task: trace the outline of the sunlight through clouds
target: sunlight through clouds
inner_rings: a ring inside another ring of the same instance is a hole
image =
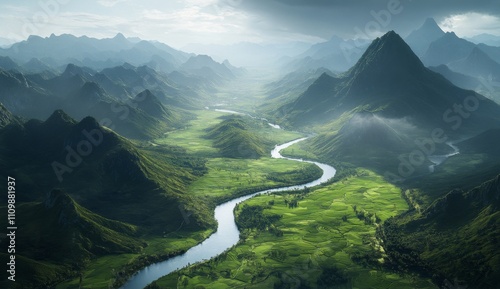
[[[471,13],[459,14],[450,16],[445,19],[440,23],[441,27],[446,31],[454,31],[457,35],[462,36],[468,37],[483,33],[488,33],[496,35],[500,35],[500,18],[496,16],[485,14],[478,13],[474,12],[469,12]]]

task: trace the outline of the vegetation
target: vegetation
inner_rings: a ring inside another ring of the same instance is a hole
[[[374,222],[369,224],[357,217],[353,205],[359,211],[370,212],[380,218],[380,222],[404,212],[408,208],[398,188],[384,181],[382,177],[366,170],[359,170],[357,176],[342,179],[333,184],[306,192],[290,192],[255,197],[236,208],[237,221],[240,227],[243,241],[227,252],[207,262],[187,268],[155,281],[157,288],[217,288],[300,288],[370,288],[437,288],[428,280],[409,275],[400,275],[383,269],[383,258],[385,254],[375,234],[378,224]],[[297,206],[292,208],[286,201],[298,199]]]
[[[415,212],[391,218],[379,229],[378,235],[383,238],[389,262],[385,265],[391,268],[403,272],[418,272],[427,277],[432,277],[437,284],[443,286],[448,282],[456,281],[470,288],[494,288],[500,281],[496,273],[500,268],[500,260],[498,256],[498,249],[500,221],[498,194],[500,186],[500,176],[466,193],[454,190],[435,202],[420,213]],[[448,261],[453,258],[453,262]]]
[[[263,138],[262,140],[256,133],[252,132],[248,124],[240,117],[232,117],[221,122],[215,126],[208,129],[206,137],[213,140],[214,146],[219,149],[220,156],[232,158],[257,159],[267,154],[266,147],[270,145],[265,146]]]

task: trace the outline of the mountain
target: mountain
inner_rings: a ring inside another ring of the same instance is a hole
[[[492,101],[472,91],[462,89],[455,86],[441,75],[436,73],[425,67],[407,44],[395,32],[389,32],[373,42],[355,66],[342,75],[332,76],[324,73],[295,100],[276,109],[273,116],[280,124],[317,130],[318,135],[301,144],[303,150],[312,152],[319,158],[332,162],[345,162],[364,167],[368,167],[397,182],[405,181],[418,176],[429,174],[429,167],[432,163],[426,155],[450,153],[450,148],[442,141],[432,141],[430,145],[426,142],[437,128],[441,131],[447,140],[451,140],[469,137],[487,129],[500,127],[500,107]],[[474,107],[469,106],[470,111],[464,111],[464,117],[457,117],[452,108],[464,107],[464,103],[473,103]],[[412,152],[422,152],[426,152],[413,165],[408,162]]]
[[[461,150],[465,153],[472,153],[487,154],[491,157],[500,157],[500,153],[498,149],[500,145],[500,129],[492,129],[481,133],[476,136],[461,142],[457,144]]]
[[[267,95],[268,99],[278,99],[282,106],[283,102],[295,99],[298,95],[304,91],[317,79],[323,74],[331,76],[335,75],[334,73],[325,68],[319,68],[319,69],[304,71],[301,70],[292,72],[286,75],[282,78],[276,81],[266,84]]]
[[[19,116],[29,118],[46,118],[54,110],[52,105],[60,101],[57,97],[38,85],[38,84],[22,73],[13,71],[8,72],[4,70],[0,69],[0,102],[13,113]]]
[[[248,124],[241,118],[237,117],[233,117],[225,120],[207,130],[206,138],[214,140],[214,146],[219,149],[220,153],[223,157],[234,158],[256,159],[266,155],[267,147],[266,148],[267,143],[253,132]]]
[[[37,58],[32,58],[32,59],[25,63],[21,66],[23,72],[30,73],[41,73],[45,71],[56,72],[57,72],[55,69],[46,63]]]
[[[388,255],[386,264],[396,270],[417,272],[433,279],[440,286],[446,285],[445,280],[452,280],[463,288],[495,288],[500,281],[499,275],[494,273],[500,270],[499,248],[500,233],[500,175],[482,184],[467,192],[453,190],[420,212],[413,212],[386,220],[378,231],[378,235],[384,240],[384,248]],[[452,257],[454,262],[449,262]]]
[[[484,52],[492,59],[498,63],[500,63],[500,47],[496,46],[491,46],[484,44],[481,43],[476,46],[481,49]]]
[[[492,59],[484,52],[480,48],[474,47],[471,53],[464,59],[453,62],[449,64],[450,68],[456,71],[469,75],[476,77],[480,77],[490,79],[493,81],[500,81],[500,64],[496,62]]]
[[[463,103],[466,98],[471,96],[471,92],[454,86],[442,76],[427,69],[400,36],[391,31],[382,37],[374,40],[357,64],[344,74],[334,77],[324,74],[320,77],[301,95],[293,103],[283,106],[281,110],[282,115],[292,124],[305,124],[332,120],[346,112],[356,109],[367,111],[377,111],[378,115],[390,118],[409,118],[416,125],[420,127],[428,127],[443,126],[443,114],[455,103]],[[480,110],[461,128],[465,131],[475,128],[485,129],[484,125],[489,123],[493,126],[498,124],[498,113],[500,109],[497,105],[480,95],[476,95]]]
[[[500,45],[500,36],[486,33],[481,34],[471,37],[465,39],[472,42],[478,44],[482,43],[490,46],[494,46],[499,47]]]
[[[204,55],[191,56],[184,64],[182,64],[179,70],[183,71],[205,78],[209,79],[219,84],[235,77],[234,73],[225,65],[214,61],[210,56]]]
[[[19,71],[20,69],[19,65],[10,58],[8,57],[0,56],[0,69],[2,69],[6,71],[12,70],[16,70]]]
[[[427,18],[421,27],[411,32],[405,39],[406,43],[410,46],[417,56],[421,57],[424,56],[431,43],[437,40],[442,37],[445,33],[438,25],[433,18]]]
[[[369,44],[369,41],[365,40],[345,40],[339,37],[334,36],[328,41],[313,45],[303,53],[293,58],[285,67],[287,70],[315,70],[321,68],[325,68],[332,71],[341,72],[345,71],[355,64],[359,59]]]
[[[44,285],[48,286],[73,276],[80,270],[93,258],[104,255],[130,253],[137,253],[148,244],[137,238],[139,227],[102,217],[81,206],[66,193],[60,190],[52,190],[42,202],[38,202],[21,204],[17,209],[19,223],[25,224],[24,229],[16,232],[17,236],[16,264],[19,268],[18,275],[25,275],[16,282],[17,288],[39,288]]]
[[[182,223],[182,215],[178,208],[184,206],[198,216],[193,216],[191,226],[205,226],[209,223],[197,218],[208,212],[203,203],[194,204],[192,198],[184,193],[186,186],[205,170],[201,162],[186,155],[182,150],[160,147],[150,150],[138,148],[131,142],[110,130],[99,125],[94,118],[88,117],[78,123],[62,111],[57,110],[45,122],[31,120],[21,125],[6,127],[0,134],[1,151],[0,156],[4,161],[0,164],[0,171],[17,176],[18,188],[25,193],[16,200],[20,202],[41,200],[47,192],[55,188],[63,189],[83,206],[104,217],[129,223],[151,229],[159,228],[163,231],[177,229]],[[204,219],[210,222],[210,217],[205,216]]]
[[[30,36],[27,40],[14,44],[10,47],[5,49],[0,49],[0,55],[9,57],[21,63],[26,62],[33,58],[37,58],[44,62],[47,59],[52,59],[58,66],[62,66],[71,63],[88,66],[97,69],[102,69],[106,67],[120,65],[125,62],[129,62],[137,66],[143,65],[155,59],[162,59],[172,64],[172,67],[177,67],[189,58],[189,54],[174,49],[166,45],[158,43],[143,41],[135,42],[127,40],[121,33],[112,38],[96,39],[85,36],[79,37],[67,34],[57,36],[53,34],[49,37]],[[49,65],[53,66],[50,62]]]
[[[1,102],[0,105],[0,129],[1,129],[11,124],[20,124],[20,120],[9,111],[7,109]]]
[[[443,64],[443,65],[427,67],[431,70],[442,75],[456,86],[464,89],[475,90],[481,86],[481,82],[477,78],[451,70],[448,66]]]
[[[460,38],[453,32],[446,32],[442,37],[435,41],[431,43],[428,49],[422,58],[424,63],[428,66],[437,66],[441,64],[447,64],[467,57],[472,51],[476,45],[475,44],[464,39]]]
[[[107,78],[100,77],[99,80],[108,82],[102,84],[112,88],[108,91],[121,91],[126,90],[129,97],[134,97],[143,90],[148,89],[158,97],[163,104],[175,106],[188,109],[200,108],[202,104],[197,104],[200,97],[198,93],[189,87],[182,84],[175,83],[171,78],[159,73],[153,69],[146,66],[135,67],[126,63],[122,65],[105,69],[99,72]],[[122,95],[115,95],[116,98],[127,99]],[[108,79],[116,85],[112,87],[110,87]],[[192,78],[188,77],[188,81],[194,81]],[[121,88],[116,87],[117,84]]]

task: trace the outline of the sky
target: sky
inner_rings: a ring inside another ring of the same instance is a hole
[[[346,38],[373,38],[382,34],[389,30],[394,30],[404,36],[420,26],[427,17],[434,17],[443,30],[456,32],[460,37],[469,37],[483,33],[500,35],[500,0],[324,0],[158,0],[89,0],[85,1],[69,0],[19,0],[15,1],[0,0],[0,45],[10,42],[25,40],[30,34],[48,36],[53,33],[57,35],[68,33],[78,36],[85,35],[98,38],[109,38],[120,32],[129,37],[138,37],[148,40],[157,40],[177,48],[181,48],[190,43],[215,44],[229,44],[241,42],[270,43],[279,43],[297,41],[314,43],[329,39],[334,35]]]

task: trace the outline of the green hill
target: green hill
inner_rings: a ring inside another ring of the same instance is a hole
[[[206,171],[203,161],[186,155],[180,148],[160,147],[152,149],[141,149],[129,141],[110,130],[102,127],[92,118],[88,117],[77,123],[62,111],[57,111],[44,122],[32,120],[22,125],[6,127],[0,134],[0,158],[6,161],[0,164],[0,172],[17,177],[20,191],[24,192],[17,201],[41,201],[47,192],[55,188],[62,188],[81,204],[91,210],[105,217],[147,227],[155,230],[167,231],[176,229],[184,222],[179,206],[193,212],[191,227],[205,227],[211,224],[212,217],[205,205],[184,194],[186,186]]]
[[[255,133],[247,122],[241,118],[237,117],[231,117],[208,129],[207,132],[206,137],[214,141],[214,146],[219,149],[220,154],[224,157],[233,158],[245,158],[256,159],[267,154],[266,145],[265,141]]]
[[[497,273],[500,268],[500,176],[467,192],[456,190],[451,192],[420,213],[416,212],[389,219],[379,230],[379,235],[384,241],[384,248],[388,255],[389,266],[402,271],[416,271],[433,278],[437,283],[443,286],[448,282],[465,284],[463,288],[496,288],[500,281],[500,277]]]
[[[108,254],[117,254],[138,252],[146,245],[137,238],[138,227],[132,225],[104,218],[80,206],[67,194],[59,190],[53,190],[48,195],[44,202],[24,203],[17,207],[17,222],[23,229],[16,232],[16,257],[19,261],[17,275],[22,277],[16,283],[17,288],[44,288],[56,282],[75,275],[88,263],[91,258]]]

